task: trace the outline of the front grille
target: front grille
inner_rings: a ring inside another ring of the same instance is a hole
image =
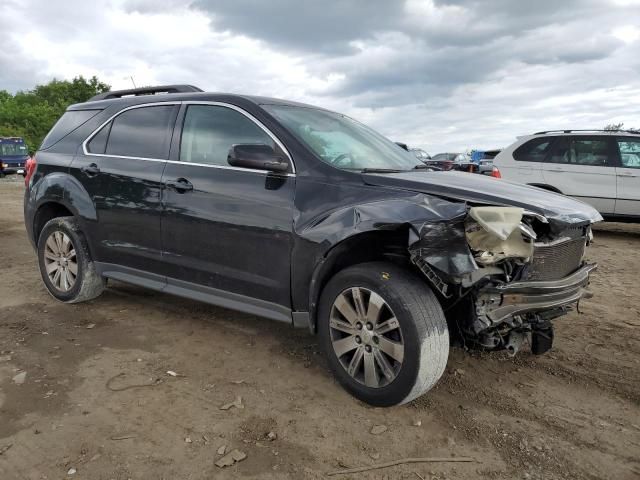
[[[579,237],[581,238],[569,239],[548,244],[535,244],[533,257],[528,276],[529,280],[550,280],[561,279],[572,273],[580,267],[582,260],[586,244],[586,237]]]

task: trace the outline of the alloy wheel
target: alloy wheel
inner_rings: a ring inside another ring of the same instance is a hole
[[[404,343],[399,323],[390,307],[382,297],[374,291],[361,287],[352,287],[341,292],[332,305],[330,317],[330,332],[333,349],[342,366],[353,379],[368,387],[379,388],[390,384],[397,376],[400,371],[404,357]]]
[[[68,292],[75,284],[78,273],[78,266],[75,248],[69,236],[65,233],[61,231],[54,231],[47,239],[44,252],[44,260],[46,273],[52,285],[58,290],[62,292]]]

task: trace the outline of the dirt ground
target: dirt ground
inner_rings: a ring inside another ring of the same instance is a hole
[[[554,350],[538,358],[525,351],[512,359],[502,353],[481,354],[452,349],[446,373],[433,391],[409,405],[389,409],[372,408],[352,398],[335,383],[312,335],[278,323],[113,282],[100,298],[81,305],[65,305],[52,300],[41,283],[35,257],[24,231],[22,209],[23,184],[18,180],[0,180],[0,248],[2,263],[0,282],[0,479],[96,479],[325,478],[328,472],[409,457],[474,457],[475,462],[414,464],[334,477],[340,479],[627,479],[640,478],[640,292],[637,286],[640,269],[640,225],[605,224],[599,228],[589,256],[600,264],[592,283],[594,297],[581,303],[582,314],[573,313],[557,321]],[[223,469],[214,465],[223,446],[245,452],[247,459]],[[370,433],[375,424],[388,428],[378,436]],[[240,397],[242,407],[220,408]],[[15,383],[14,376],[27,372],[23,384]]]

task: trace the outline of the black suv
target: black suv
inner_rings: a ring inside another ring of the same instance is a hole
[[[592,265],[585,262],[584,254],[591,237],[591,224],[602,219],[594,209],[581,202],[539,189],[460,172],[428,172],[415,156],[350,117],[307,105],[269,98],[205,93],[194,87],[179,85],[105,93],[69,108],[46,137],[26,175],[25,220],[29,237],[36,248],[43,281],[53,297],[69,303],[91,300],[103,291],[106,279],[114,279],[288,323],[317,332],[335,376],[350,393],[371,404],[385,406],[409,402],[432,388],[444,371],[451,342],[471,348],[516,352],[527,337],[535,354],[548,350],[553,337],[552,320],[562,315],[585,294]]]

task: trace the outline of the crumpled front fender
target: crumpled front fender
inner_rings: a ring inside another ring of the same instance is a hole
[[[449,278],[462,276],[479,269],[469,248],[465,233],[465,225],[466,209],[461,214],[445,222],[426,222],[421,225],[418,235],[410,238],[409,250],[414,263],[421,260],[427,263]]]
[[[296,233],[307,247],[293,247],[310,253],[309,246],[316,245],[321,247],[315,251],[315,269],[311,276],[309,303],[310,317],[314,317],[318,295],[325,278],[324,271],[329,270],[331,254],[347,241],[361,234],[371,232],[395,231],[407,229],[409,233],[407,246],[411,259],[424,273],[424,261],[437,271],[437,277],[459,277],[478,268],[468,247],[465,235],[464,223],[467,213],[467,205],[463,202],[454,202],[423,194],[414,194],[403,198],[380,199],[337,209],[319,218],[312,219]]]
[[[453,202],[422,194],[417,194],[409,197],[373,201],[341,208],[308,223],[299,233],[300,237],[315,243],[323,243],[334,245],[356,234],[379,230],[394,230],[409,225],[413,233],[409,244],[420,241],[425,235],[433,242],[437,242],[443,247],[448,240],[442,237],[458,237],[464,240],[464,224],[454,226],[450,223],[457,218],[463,223],[467,210],[466,204],[461,202]],[[434,234],[429,236],[430,230],[437,230]]]

